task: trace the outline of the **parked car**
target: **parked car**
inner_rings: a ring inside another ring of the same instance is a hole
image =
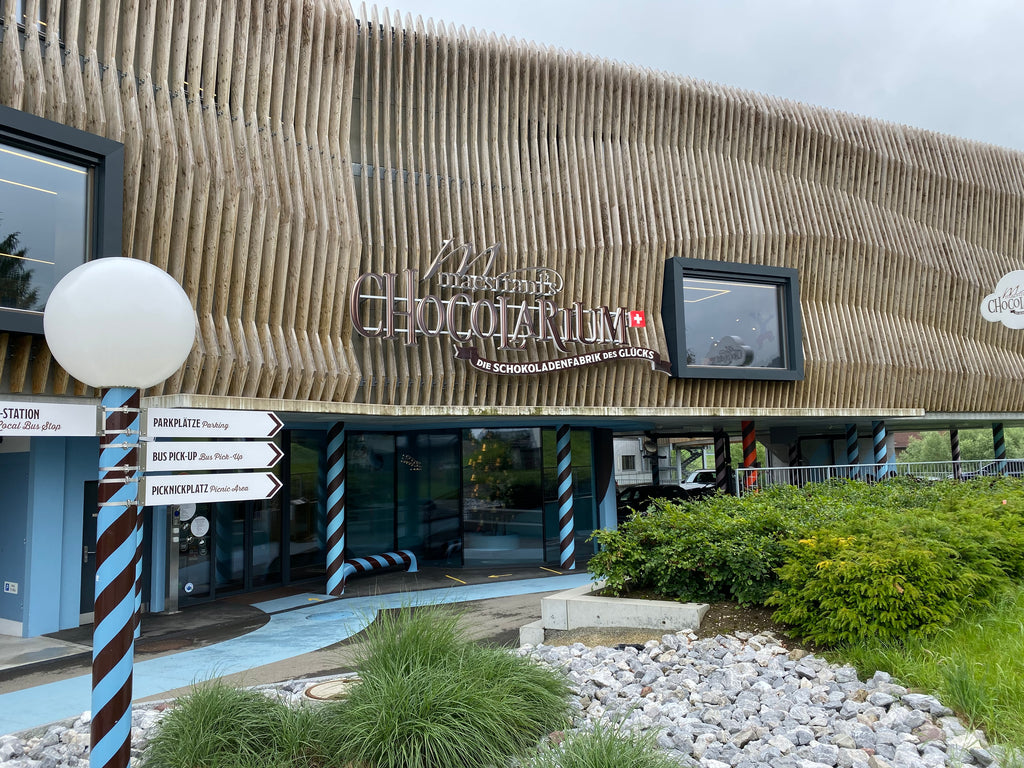
[[[1005,460],[1005,470],[1000,473],[999,468],[1000,462],[996,461],[991,462],[980,467],[977,471],[971,472],[961,472],[961,479],[966,480],[982,477],[1000,475],[1014,477],[1024,477],[1024,459],[1017,459],[1015,460]]]
[[[716,471],[713,469],[702,469],[691,472],[681,484],[684,489],[704,489],[709,488],[713,491],[716,487]]]
[[[618,492],[617,516],[620,523],[636,512],[645,513],[652,502],[656,499],[665,499],[671,501],[687,501],[702,497],[714,491],[713,485],[710,489],[704,488],[694,488],[690,489],[677,485],[636,485],[626,487]]]

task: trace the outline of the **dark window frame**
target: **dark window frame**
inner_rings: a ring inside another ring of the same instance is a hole
[[[715,261],[680,257],[667,259],[663,282],[662,316],[671,362],[671,375],[676,378],[732,379],[759,380],[803,380],[804,374],[798,269]],[[686,340],[685,307],[683,299],[683,282],[686,277],[704,279],[737,281],[761,285],[771,285],[781,289],[783,317],[780,324],[786,336],[784,344],[785,366],[780,368],[713,366],[696,366],[686,364]]]
[[[93,173],[92,199],[94,204],[92,215],[88,248],[90,260],[121,255],[124,160],[124,145],[118,142],[11,108],[0,105],[0,144],[36,152],[56,159],[90,168]],[[0,332],[43,334],[43,312],[0,307]]]

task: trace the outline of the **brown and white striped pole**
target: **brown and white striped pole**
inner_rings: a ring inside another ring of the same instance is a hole
[[[344,591],[345,574],[343,569],[345,558],[346,521],[345,517],[346,497],[346,437],[344,423],[338,422],[333,424],[328,433],[327,464],[327,594],[340,597]]]
[[[556,454],[558,486],[560,559],[560,568],[575,570],[575,561],[574,542],[575,538],[574,519],[574,504],[571,461],[571,437],[569,425],[558,425],[556,435]]]
[[[110,388],[102,391],[103,434],[100,445],[92,677],[92,706],[90,768],[114,768],[130,764],[132,673],[136,619],[136,574],[138,510],[138,453],[140,418],[140,391],[134,388]]]

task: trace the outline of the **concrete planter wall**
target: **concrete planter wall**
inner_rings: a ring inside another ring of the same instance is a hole
[[[521,643],[537,644],[543,642],[545,630],[565,630],[589,627],[626,627],[662,629],[666,632],[688,631],[699,628],[701,620],[710,607],[706,604],[686,603],[594,595],[605,586],[602,581],[542,598],[542,619],[520,628]]]

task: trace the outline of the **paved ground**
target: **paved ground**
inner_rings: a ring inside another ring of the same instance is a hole
[[[303,677],[315,677],[349,669],[352,640],[379,610],[420,603],[458,603],[465,612],[463,622],[471,638],[504,644],[517,645],[519,626],[539,619],[542,596],[589,582],[589,574],[533,568],[457,570],[425,569],[418,574],[394,573],[350,581],[344,598],[329,598],[314,592],[283,589],[196,606],[172,615],[145,616],[132,677],[135,700],[172,698],[197,681],[220,678],[251,685]],[[23,653],[25,663],[16,664],[18,648],[0,647],[0,734],[17,732],[80,714],[90,707],[91,678],[89,674],[91,626],[47,636],[67,652],[58,659],[42,660],[38,649]]]

